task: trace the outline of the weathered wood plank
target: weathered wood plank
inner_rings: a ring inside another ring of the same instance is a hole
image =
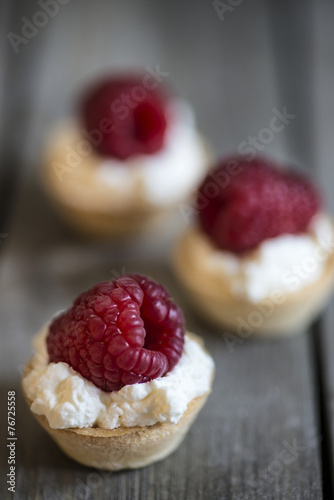
[[[28,61],[35,72],[24,94],[31,97],[24,126],[26,142],[21,154],[24,180],[0,269],[2,300],[0,304],[0,319],[3,333],[0,369],[2,402],[8,389],[16,388],[18,404],[18,455],[17,498],[30,499],[103,498],[164,500],[175,499],[321,499],[320,451],[309,338],[305,336],[275,342],[241,341],[233,346],[225,341],[224,332],[213,331],[193,314],[171,274],[167,261],[170,245],[167,234],[160,241],[144,240],[131,247],[89,244],[70,237],[57,222],[32,181],[27,181],[39,158],[39,149],[51,120],[62,113],[81,80],[109,64],[136,62],[141,66],[158,63],[169,72],[178,90],[196,103],[201,127],[220,153],[232,151],[243,141],[269,124],[273,108],[283,105],[275,84],[272,59],[267,38],[265,11],[261,2],[239,5],[221,22],[211,3],[198,1],[190,7],[181,2],[166,2],[158,5],[154,1],[101,3],[99,9],[88,7],[92,3],[71,1],[23,50],[21,60],[11,60],[16,77],[26,75]],[[216,361],[217,371],[213,394],[183,445],[173,456],[161,463],[139,471],[103,474],[80,466],[65,457],[34,421],[22,399],[19,387],[19,373],[30,352],[29,345],[31,336],[54,311],[67,305],[77,293],[99,280],[111,278],[124,271],[146,272],[167,285],[185,310],[189,328],[203,336]],[[289,129],[274,137],[264,150],[284,157]],[[16,2],[16,16],[25,15],[26,3]],[[17,85],[14,95],[25,101]],[[96,36],[96,25],[104,37]],[[182,220],[178,220],[179,230],[184,229]]]
[[[284,102],[294,102],[300,127],[290,132],[290,151],[297,160],[307,166],[327,194],[327,204],[332,212],[334,206],[330,188],[334,179],[330,164],[333,127],[333,108],[331,96],[331,89],[334,75],[332,61],[333,57],[329,50],[333,37],[330,20],[334,13],[333,6],[325,2],[315,2],[308,0],[303,7],[303,15],[296,21],[299,11],[298,4],[283,2],[279,4],[272,2],[272,32],[277,40],[275,44],[279,62],[278,67],[278,77]],[[334,376],[331,359],[334,349],[330,325],[334,310],[333,299],[324,320],[317,321],[313,328],[312,353],[318,403],[318,418],[321,435],[321,453],[323,492],[324,498],[332,498],[334,494],[333,470],[334,430],[333,400]]]
[[[333,164],[334,104],[332,96],[332,91],[334,80],[334,57],[332,49],[334,41],[334,36],[331,24],[334,14],[334,5],[329,2],[323,2],[315,5],[314,13],[316,58],[314,71],[315,85],[314,125],[316,141],[316,159],[319,181],[325,195],[327,203],[332,214],[334,213],[334,200],[333,196],[334,176]],[[334,370],[333,362],[334,348],[333,326],[334,316],[334,300],[332,300],[322,323],[323,330],[321,334],[321,352],[324,365],[323,366],[324,385],[323,389],[325,400],[326,398],[323,418],[328,425],[329,438],[327,446],[330,464],[329,465],[332,478],[332,488],[334,488]]]

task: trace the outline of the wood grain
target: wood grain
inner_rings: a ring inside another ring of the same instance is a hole
[[[326,197],[326,201],[330,210],[334,213],[334,204],[333,191],[334,179],[332,147],[332,141],[334,130],[334,123],[333,119],[334,107],[333,99],[330,98],[332,85],[334,81],[334,58],[330,47],[333,42],[333,33],[330,20],[334,15],[334,6],[330,3],[325,3],[322,8],[318,5],[314,12],[315,47],[317,55],[315,71],[315,96],[314,117],[316,144],[316,166],[318,174],[319,183]],[[334,301],[332,300],[322,321],[320,335],[320,355],[322,360],[323,392],[324,404],[323,413],[324,425],[328,426],[327,433],[328,476],[330,474],[332,491],[334,490],[334,369],[333,365],[334,347],[333,329],[334,313]]]

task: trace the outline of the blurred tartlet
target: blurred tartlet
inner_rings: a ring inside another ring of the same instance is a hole
[[[186,102],[172,98],[163,87],[151,74],[116,75],[100,82],[88,90],[81,103],[81,112],[77,121],[60,123],[49,138],[42,170],[42,180],[46,191],[66,223],[83,235],[106,238],[128,235],[141,231],[160,221],[188,196],[204,177],[208,169],[209,157],[207,146],[196,130],[193,111]]]
[[[178,447],[210,393],[215,364],[197,336],[185,332],[183,314],[162,286],[141,275],[128,275],[111,282],[100,283],[78,297],[70,309],[57,315],[35,338],[35,355],[28,365],[22,383],[25,396],[33,415],[67,455],[85,465],[110,470],[143,467],[166,457]]]
[[[186,232],[176,246],[173,258],[175,272],[198,311],[217,326],[235,331],[244,338],[253,335],[287,335],[304,329],[317,315],[328,301],[334,282],[334,232],[332,220],[322,209],[320,198],[312,184],[302,176],[289,169],[282,169],[264,159],[248,161],[240,157],[235,157],[220,162],[207,176],[199,188],[196,201],[197,224]]]

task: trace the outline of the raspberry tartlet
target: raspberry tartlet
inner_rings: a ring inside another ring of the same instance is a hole
[[[116,75],[98,82],[83,95],[80,105],[81,109],[76,120],[60,124],[49,139],[42,171],[42,181],[47,193],[66,223],[84,235],[106,238],[129,235],[156,225],[175,209],[179,203],[186,199],[207,173],[210,157],[207,146],[196,130],[193,111],[186,102],[171,97],[160,81],[155,80],[153,74]]]
[[[210,393],[215,365],[198,337],[186,332],[182,311],[173,301],[163,286],[144,276],[131,274],[110,282],[104,282],[81,294],[67,311],[59,313],[41,331],[35,338],[35,355],[28,365],[23,378],[23,388],[26,399],[35,417],[68,456],[85,465],[108,470],[143,467],[166,457],[178,447]]]
[[[188,217],[195,212],[197,221],[182,237],[176,247],[173,260],[176,273],[198,310],[208,319],[220,327],[236,331],[242,338],[253,335],[288,334],[303,330],[315,317],[325,305],[333,287],[334,275],[334,233],[332,220],[323,210],[319,195],[309,180],[290,169],[282,168],[264,159],[255,159],[248,161],[241,157],[233,157],[222,161],[209,173],[199,188],[194,204],[184,212]]]

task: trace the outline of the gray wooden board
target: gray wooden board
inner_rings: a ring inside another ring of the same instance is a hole
[[[334,213],[334,198],[333,194],[334,178],[333,152],[334,116],[334,104],[332,96],[334,77],[334,58],[333,49],[334,37],[331,21],[334,15],[334,5],[330,2],[326,2],[321,9],[318,4],[314,11],[315,43],[317,57],[315,71],[315,99],[314,116],[316,140],[316,165],[318,173],[319,182],[324,193],[332,214]],[[332,477],[334,478],[334,402],[334,367],[333,363],[334,351],[334,338],[333,334],[334,314],[334,301],[332,300],[323,321],[322,344],[322,352],[324,364],[323,368],[324,376],[324,391],[326,400],[325,417],[329,420],[330,432],[328,446],[331,450],[331,459]]]
[[[185,230],[183,222],[178,215],[174,224],[161,235],[128,245],[98,245],[76,240],[60,226],[37,188],[35,170],[40,157],[40,149],[51,122],[65,112],[81,82],[107,66],[134,63],[140,67],[157,63],[170,72],[174,87],[196,104],[200,126],[220,154],[232,151],[244,140],[268,124],[274,107],[285,105],[277,88],[265,9],[263,2],[243,3],[221,22],[210,2],[138,2],[96,2],[97,8],[86,2],[72,1],[15,56],[8,54],[8,68],[15,77],[11,81],[11,98],[4,103],[8,118],[19,117],[20,147],[16,147],[18,135],[6,134],[11,139],[7,154],[11,154],[20,162],[21,172],[15,216],[6,241],[2,246],[0,319],[2,327],[1,397],[5,403],[8,389],[17,389],[18,413],[18,455],[19,467],[16,498],[47,499],[79,498],[160,499],[318,499],[322,498],[317,392],[314,382],[312,346],[308,335],[274,342],[259,342],[252,339],[228,348],[222,332],[214,331],[196,317],[180,291],[167,263],[172,232]],[[36,423],[23,401],[19,387],[19,373],[30,354],[29,344],[34,331],[57,310],[68,305],[77,293],[99,280],[112,278],[123,270],[145,272],[165,283],[185,310],[189,329],[203,336],[216,361],[217,370],[213,393],[180,449],[164,462],[139,471],[102,474],[80,466],[65,457]],[[303,152],[291,151],[288,139],[292,131],[304,127],[300,118],[266,146],[266,151],[283,158],[294,156],[303,158]],[[22,15],[34,15],[35,4],[19,1],[14,3],[12,21],[18,30]],[[279,459],[290,445],[299,447],[291,463],[282,465]],[[6,472],[5,454],[1,454],[4,472]],[[1,407],[2,417],[6,409],[3,402]]]

